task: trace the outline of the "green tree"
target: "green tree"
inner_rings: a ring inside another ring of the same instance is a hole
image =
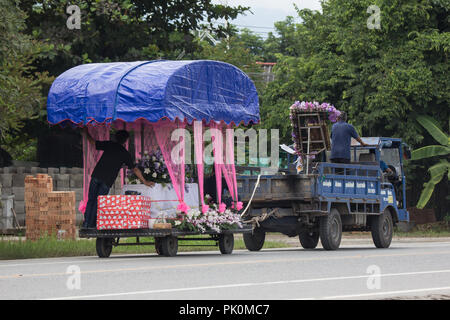
[[[224,26],[213,27],[214,19],[235,19],[237,15],[246,11],[246,7],[239,6],[233,7],[213,4],[211,0],[81,0],[74,1],[64,0],[20,0],[20,7],[24,13],[25,23],[21,23],[21,30],[30,41],[47,43],[45,49],[32,53],[29,67],[35,67],[29,71],[29,75],[41,80],[40,72],[49,74],[55,77],[78,64],[98,62],[150,60],[162,58],[167,59],[176,59],[182,52],[186,52],[186,58],[199,49],[190,30],[198,30],[205,22],[220,36],[231,32]],[[26,116],[33,119],[26,122],[26,126],[6,141],[11,145],[22,146],[33,139],[32,144],[40,146],[45,145],[46,138],[51,134],[61,136],[65,134],[59,127],[48,128],[46,117],[46,107],[45,98],[35,102],[34,113]],[[66,12],[69,5],[77,5],[81,11],[81,29],[69,29],[66,24],[70,14]],[[48,94],[49,85],[43,88],[44,97]],[[24,156],[18,153],[13,156],[17,158]],[[25,101],[34,101],[22,95]],[[36,160],[40,161],[39,154],[43,154],[41,149]],[[24,86],[31,90],[32,86]],[[37,136],[40,143],[35,142]],[[32,154],[31,150],[27,153]]]
[[[450,164],[447,160],[450,154],[450,136],[444,133],[434,119],[426,116],[419,116],[417,120],[440,145],[430,145],[417,149],[412,152],[412,160],[420,160],[426,158],[430,158],[441,157],[438,163],[431,166],[428,170],[431,179],[425,184],[419,200],[417,204],[417,208],[423,209],[430,199],[436,185],[444,179],[450,179]],[[450,198],[447,195],[447,200]]]
[[[194,59],[202,59],[222,61],[229,63],[239,68],[248,74],[252,79],[259,92],[263,92],[264,84],[260,76],[262,72],[261,67],[256,64],[260,57],[256,54],[261,49],[260,45],[262,40],[257,36],[247,29],[242,33],[236,33],[232,37],[219,39],[219,43],[215,45],[205,39],[199,43],[199,50],[190,56]]]
[[[264,117],[271,124],[272,120],[270,112],[276,108],[275,114],[287,108],[294,100],[306,100],[329,101],[341,109],[347,111],[354,124],[360,126],[364,135],[401,135],[411,144],[416,145],[423,140],[420,130],[411,116],[424,111],[442,123],[447,120],[450,83],[448,57],[450,41],[447,13],[450,8],[448,1],[374,1],[381,8],[381,30],[367,28],[367,8],[374,3],[368,0],[330,0],[322,4],[323,12],[307,10],[298,10],[303,22],[296,25],[290,17],[283,23],[275,24],[280,35],[276,70],[277,80],[270,85],[264,96],[263,108],[270,116]]]
[[[216,19],[234,19],[239,14],[245,12],[248,8],[240,6],[235,7],[213,4],[211,0],[114,0],[80,0],[76,1],[62,0],[22,0],[21,5],[22,9],[28,13],[27,26],[27,32],[33,35],[36,39],[45,40],[53,45],[53,51],[46,56],[41,57],[38,66],[40,70],[47,70],[53,75],[57,75],[76,65],[89,62],[130,61],[158,59],[156,58],[175,59],[183,50],[188,54],[197,50],[191,30],[198,30],[205,20],[209,23],[211,28],[220,35],[225,34],[228,30],[221,25],[214,27],[212,23]],[[81,29],[68,29],[65,24],[70,15],[65,12],[70,4],[78,5],[81,11]]]
[[[261,110],[262,126],[280,128],[284,142],[291,143],[288,109],[295,100],[323,101],[332,103],[339,109],[348,112],[350,120],[363,136],[385,136],[400,137],[413,147],[425,146],[432,143],[429,137],[424,135],[421,126],[414,120],[418,114],[425,114],[435,119],[442,128],[449,120],[450,76],[448,58],[450,43],[448,12],[450,8],[450,0],[331,0],[322,2],[322,11],[298,10],[302,23],[296,23],[290,18],[276,25],[279,39],[270,38],[267,44],[278,50],[275,70],[276,80],[269,85],[263,96]],[[422,170],[426,167],[425,163],[417,166],[408,163],[408,188],[412,189],[415,184],[423,181]],[[379,7],[381,16],[380,29],[368,29],[367,24],[370,15],[367,11],[368,7],[375,4]],[[436,200],[436,215],[441,217],[447,205]]]
[[[244,47],[249,50],[248,54],[253,56],[257,59],[260,60],[264,59],[265,51],[265,42],[263,38],[259,35],[247,28],[242,28],[236,36]]]
[[[14,155],[19,147],[16,143],[16,133],[24,126],[24,121],[38,116],[41,106],[46,100],[43,91],[43,86],[48,85],[51,79],[48,78],[46,73],[35,73],[34,69],[32,65],[38,55],[46,50],[45,45],[34,40],[22,32],[25,27],[24,21],[26,17],[24,13],[18,7],[17,1],[9,0],[0,0],[0,33],[3,35],[0,38],[0,127],[1,137],[4,142],[9,142],[6,148]]]

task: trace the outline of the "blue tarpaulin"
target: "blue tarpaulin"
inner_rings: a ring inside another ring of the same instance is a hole
[[[251,79],[239,69],[227,63],[203,60],[195,61],[172,61],[159,60],[151,61],[85,64],[73,68],[60,75],[53,83],[49,93],[47,103],[48,121],[52,124],[64,124],[68,122],[80,125],[91,123],[109,123],[119,119],[129,123],[139,119],[145,119],[153,123],[165,118],[173,121],[177,119],[191,123],[195,120],[222,121],[228,124],[251,123],[259,123],[259,105],[257,91]]]

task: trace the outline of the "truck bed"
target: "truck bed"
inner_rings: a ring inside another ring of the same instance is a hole
[[[260,176],[260,181],[252,200],[252,204],[261,207],[266,203],[269,208],[276,202],[281,203],[285,203],[288,208],[292,202],[333,202],[376,203],[380,204],[384,200],[388,201],[382,180],[380,168],[376,165],[350,164],[324,163],[320,163],[313,174],[281,174]],[[241,201],[248,202],[252,196],[258,177],[241,175],[237,177],[238,185],[238,193]]]

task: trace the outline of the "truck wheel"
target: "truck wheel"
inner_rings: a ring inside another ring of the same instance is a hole
[[[255,228],[252,233],[244,233],[243,236],[244,243],[246,247],[249,251],[259,251],[263,247],[265,239],[265,232],[259,228]]]
[[[161,246],[162,242],[161,238],[157,237],[153,238],[155,239],[155,250],[158,255],[163,255]]]
[[[111,238],[97,238],[96,241],[96,251],[98,255],[98,257],[103,258],[108,258],[110,255],[112,251],[112,245],[113,239]]]
[[[306,229],[302,229],[299,234],[299,239],[301,244],[304,249],[312,249],[316,248],[317,245],[319,240],[319,232],[315,231],[311,231]]]
[[[161,244],[160,246],[162,254],[163,255],[167,257],[171,257],[176,255],[178,250],[178,241],[177,237],[171,236],[167,236],[161,239]]]
[[[233,234],[221,234],[219,237],[219,248],[221,253],[224,254],[231,254],[234,248],[234,238]]]
[[[342,223],[339,212],[336,208],[332,208],[329,214],[326,216],[321,217],[320,222],[320,238],[322,245],[325,250],[334,250],[338,249],[341,241],[342,235]]]
[[[372,238],[374,243],[377,248],[388,248],[391,243],[393,235],[393,224],[392,217],[389,210],[387,209],[380,215],[371,217],[373,218],[371,228]]]

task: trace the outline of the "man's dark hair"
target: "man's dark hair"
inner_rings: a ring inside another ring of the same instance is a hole
[[[123,130],[120,130],[115,133],[115,138],[116,142],[120,144],[124,144],[128,139],[129,137],[129,133],[127,131]]]
[[[339,116],[338,117],[338,121],[342,121],[346,122],[347,120],[347,113],[345,112],[341,112]]]

